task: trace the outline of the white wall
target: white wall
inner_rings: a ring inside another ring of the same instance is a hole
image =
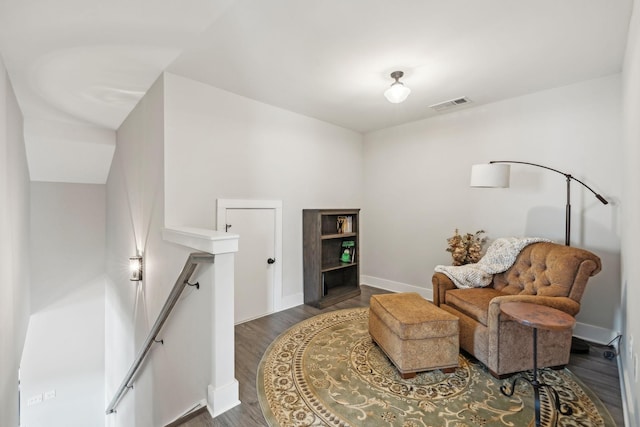
[[[30,203],[29,176],[22,130],[23,119],[3,62],[0,57],[0,237],[0,315],[0,426],[16,426],[18,422],[18,370],[28,324],[30,275],[29,270],[29,221]]]
[[[638,242],[640,238],[640,193],[637,188],[640,181],[640,114],[640,10],[635,6],[630,25],[623,75],[624,111],[624,133],[623,158],[621,164],[623,171],[623,198],[621,227],[624,232],[622,236],[622,293],[623,315],[623,335],[620,361],[622,366],[624,385],[623,392],[626,398],[629,426],[640,426],[640,372],[634,378],[634,362],[640,370],[640,363],[637,359],[640,355],[640,315],[638,308],[640,302],[640,270]],[[635,342],[631,346],[631,338]]]
[[[69,292],[63,297],[31,316],[21,364],[21,416],[23,425],[31,427],[104,427],[104,294],[105,282],[103,276],[91,281],[84,282],[83,286]],[[28,406],[28,400],[36,396],[41,396],[45,399],[36,405]],[[47,393],[54,391],[55,397],[46,400]]]
[[[164,169],[163,80],[159,78],[117,131],[117,146],[107,184],[107,273],[109,277],[106,292],[106,371],[107,406],[131,365],[177,278],[190,252],[185,248],[164,242],[161,237],[164,224]],[[164,345],[154,345],[134,385],[118,405],[116,413],[107,416],[107,426],[153,427],[166,424],[198,402],[206,398],[211,371],[210,288],[202,287],[199,291],[194,288],[187,289],[174,309],[159,338],[164,339]],[[137,283],[128,280],[128,260],[137,250],[144,254],[144,281]]]
[[[31,287],[32,291],[31,308],[32,313],[36,313],[95,279],[103,276],[105,269],[106,186],[97,184],[76,184],[41,182],[32,182],[31,187]]]
[[[283,296],[299,295],[301,304],[302,280],[302,208],[362,208],[362,135],[352,131],[229,93],[201,83],[166,73],[166,137],[165,141],[166,193],[166,224],[211,228],[216,227],[216,199],[223,198],[283,200]]]
[[[365,135],[365,214],[362,218],[366,231],[362,236],[362,273],[369,283],[430,290],[433,270],[437,264],[451,264],[446,241],[457,227],[461,232],[474,232],[483,228],[491,239],[506,236],[542,236],[563,243],[566,193],[565,178],[561,175],[535,167],[512,165],[511,188],[505,189],[469,188],[470,165],[495,160],[520,160],[546,165],[572,174],[612,201],[607,207],[576,183],[572,183],[572,244],[592,250],[603,259],[602,273],[590,280],[577,321],[600,328],[619,330],[620,273],[619,210],[622,180],[621,151],[620,76],[616,75],[482,106],[468,108],[433,118],[379,131]]]
[[[33,427],[104,426],[104,310],[105,208],[105,185],[32,182],[31,187],[31,240],[30,244],[32,312],[21,364],[21,413],[24,424]],[[56,397],[35,405],[28,406],[28,399],[55,389]]]

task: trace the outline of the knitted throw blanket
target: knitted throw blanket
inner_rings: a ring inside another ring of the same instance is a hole
[[[488,247],[485,255],[480,259],[478,263],[459,266],[449,266],[439,265],[435,267],[435,271],[443,273],[449,277],[458,288],[464,288],[483,287],[490,284],[494,274],[500,273],[505,271],[512,266],[521,250],[528,245],[537,242],[549,242],[549,239],[531,237],[525,238],[512,238],[498,238]]]

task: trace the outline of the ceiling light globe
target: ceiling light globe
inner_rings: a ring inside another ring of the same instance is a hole
[[[400,82],[394,82],[384,93],[384,95],[389,102],[394,103],[399,103],[403,102],[407,98],[411,91],[410,89]]]

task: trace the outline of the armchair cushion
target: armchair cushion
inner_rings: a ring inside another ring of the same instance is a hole
[[[446,304],[450,307],[464,314],[482,324],[487,325],[488,320],[487,318],[489,305],[493,298],[504,295],[502,292],[493,288],[488,287],[486,288],[457,289],[450,290],[446,294]]]

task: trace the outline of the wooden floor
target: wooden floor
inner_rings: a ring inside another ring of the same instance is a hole
[[[387,292],[366,286],[362,286],[362,295],[321,310],[305,305],[299,306],[236,326],[235,330],[236,362],[236,377],[240,385],[240,405],[213,419],[206,412],[184,423],[182,427],[250,427],[267,426],[258,402],[255,382],[258,365],[266,349],[272,341],[288,328],[303,320],[318,314],[338,309],[368,306],[371,294]],[[592,346],[588,354],[572,354],[568,368],[603,401],[619,427],[624,427],[618,368],[616,360],[608,360],[603,357],[604,348]]]

